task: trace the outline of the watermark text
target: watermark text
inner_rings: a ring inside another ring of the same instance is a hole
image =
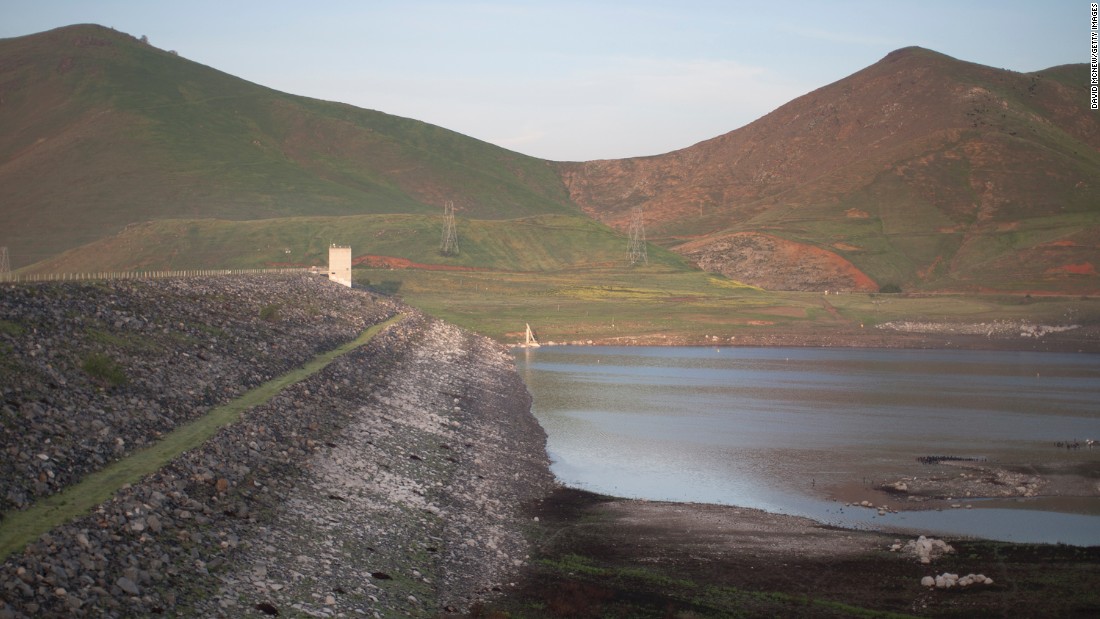
[[[1090,6],[1090,46],[1091,50],[1090,59],[1090,101],[1091,109],[1095,110],[1100,109],[1100,64],[1098,64],[1098,48],[1100,48],[1100,3],[1092,2]]]

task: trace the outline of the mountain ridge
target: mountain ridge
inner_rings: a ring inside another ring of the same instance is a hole
[[[586,215],[624,234],[635,206],[643,209],[647,238],[704,268],[744,282],[776,289],[873,291],[888,284],[905,290],[1100,293],[1100,121],[1084,111],[1086,67],[1076,63],[1025,74],[987,67],[918,47],[901,48],[860,71],[797,98],[743,127],[667,154],[583,162],[555,162],[532,158],[420,121],[280,92],[233,77],[101,26],[81,25],[0,41],[0,224],[0,244],[12,247],[12,266],[24,267],[68,252],[65,263],[80,262],[80,247],[117,235],[129,224],[161,220],[236,220],[402,214],[432,216],[450,199],[468,221]]]
[[[732,233],[771,234],[834,253],[882,285],[889,282],[912,287],[975,287],[963,270],[946,268],[954,261],[969,262],[959,251],[971,237],[997,237],[996,226],[1019,225],[1017,220],[1083,214],[1089,229],[1097,227],[1095,204],[1100,203],[1100,124],[1073,101],[1084,101],[1084,64],[1053,69],[1054,80],[1040,73],[1020,74],[957,60],[921,47],[899,49],[863,70],[797,98],[748,125],[684,149],[651,157],[560,165],[572,197],[587,214],[622,230],[635,206],[645,209],[647,230],[673,250],[690,240],[683,253],[725,274],[754,283],[774,274],[743,269],[746,248],[725,256],[698,240],[712,234],[725,239]],[[928,237],[922,247],[892,247],[897,236]],[[1077,290],[1097,290],[1096,281],[1084,279],[1073,283]],[[797,270],[797,262],[779,262],[768,269]],[[1067,87],[1067,74],[1079,69],[1082,79]],[[813,289],[789,277],[787,287]],[[1025,284],[1042,287],[1051,283],[1040,277]],[[928,224],[915,226],[913,210]],[[1072,236],[1073,226],[1067,226],[1062,237]],[[867,230],[869,223],[885,230]]]

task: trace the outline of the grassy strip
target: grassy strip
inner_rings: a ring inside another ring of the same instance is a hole
[[[399,295],[403,300],[442,319],[508,344],[523,341],[525,323],[529,322],[543,343],[660,335],[685,337],[701,342],[707,334],[735,335],[746,330],[760,330],[755,321],[773,328],[806,321],[815,312],[822,313],[820,295],[790,301],[788,306],[781,305],[785,300],[777,295],[697,271],[685,271],[658,265],[643,267],[628,267],[525,273],[500,271],[455,273],[408,270],[355,269],[355,280]]]
[[[318,356],[303,366],[267,382],[224,405],[212,410],[202,417],[179,427],[156,443],[85,477],[82,481],[57,494],[42,499],[26,510],[5,514],[0,524],[0,560],[5,559],[51,529],[86,513],[107,500],[122,486],[139,482],[144,476],[158,470],[184,452],[199,446],[221,428],[234,422],[248,409],[266,402],[287,387],[307,378],[324,368],[335,359],[365,344],[379,332],[404,317],[399,315],[383,323],[370,327],[354,340]]]
[[[902,320],[935,322],[948,325],[1019,321],[1055,325],[1100,323],[1100,302],[1097,298],[958,294],[931,295],[794,292],[766,291],[699,271],[685,271],[658,265],[642,267],[616,267],[519,273],[503,271],[455,272],[355,268],[355,281],[398,296],[406,302],[444,320],[508,344],[523,342],[527,322],[542,342],[598,341],[628,345],[634,337],[658,344],[681,343],[735,345],[754,337],[817,338],[825,334],[886,339],[894,332],[874,328],[883,323]]]
[[[551,577],[564,580],[583,580],[618,593],[609,599],[595,602],[600,609],[628,616],[668,616],[668,609],[680,604],[689,609],[675,616],[709,617],[762,616],[782,616],[794,612],[798,614],[858,617],[869,619],[907,619],[914,616],[909,614],[869,609],[840,602],[782,592],[754,591],[731,586],[718,586],[670,576],[661,571],[637,567],[604,567],[595,564],[587,557],[570,553],[557,559],[541,559],[537,564],[550,573]],[[663,613],[653,612],[658,608],[664,605]]]

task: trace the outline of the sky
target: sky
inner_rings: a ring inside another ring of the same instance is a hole
[[[244,79],[285,92],[344,103],[428,122],[525,154],[558,161],[578,161],[662,154],[738,129],[795,98],[865,68],[896,49],[916,44],[967,61],[1024,72],[1089,61],[1089,2],[1079,0],[927,1],[843,0],[820,2],[661,0],[445,1],[205,0],[0,0],[0,38],[21,36],[77,23],[95,23],[147,39],[155,46]]]

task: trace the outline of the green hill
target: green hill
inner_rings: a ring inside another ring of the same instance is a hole
[[[626,265],[628,240],[609,228],[583,216],[547,215],[508,220],[456,219],[460,252],[454,256],[441,256],[442,216],[392,214],[333,217],[293,217],[247,221],[209,220],[160,220],[127,226],[123,231],[26,268],[29,273],[88,273],[112,271],[168,270],[302,266],[327,267],[329,244],[351,245],[356,263],[365,266],[414,266],[439,270],[495,270],[519,272],[544,272]],[[655,247],[650,254],[650,264],[682,270],[690,269],[678,255]]]
[[[429,124],[341,104],[294,96],[258,86],[151,46],[128,35],[98,26],[80,25],[0,42],[0,95],[5,110],[0,119],[0,244],[9,247],[13,267],[19,267],[116,233],[128,224],[166,219],[218,218],[237,221],[301,216],[440,212],[445,201],[453,201],[460,216],[484,219],[516,218],[539,214],[576,212],[555,172],[546,163]]]

